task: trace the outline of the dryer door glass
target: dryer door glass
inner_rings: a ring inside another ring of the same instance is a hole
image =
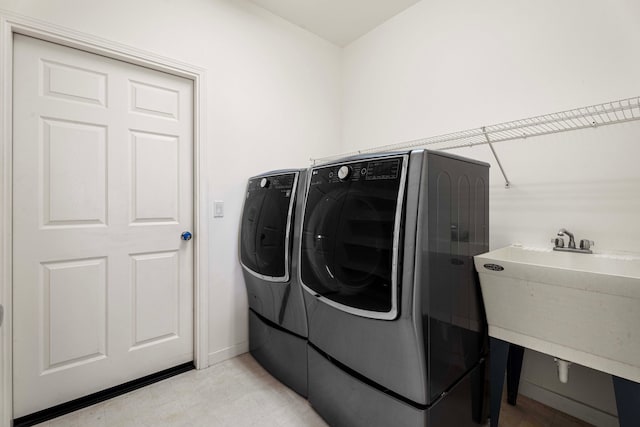
[[[241,225],[240,251],[242,264],[249,270],[262,276],[275,279],[284,278],[288,279],[288,265],[290,242],[290,231],[292,219],[292,209],[295,196],[295,189],[297,181],[297,173],[292,173],[265,177],[252,178],[248,184]]]
[[[394,275],[394,243],[398,232],[401,201],[402,157],[392,157],[316,168],[312,170],[305,210],[301,247],[301,275],[303,284],[311,291],[326,298],[347,311],[354,310],[378,313],[392,311],[396,279]],[[355,314],[368,315],[359,311]]]

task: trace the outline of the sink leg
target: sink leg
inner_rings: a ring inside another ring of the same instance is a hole
[[[507,360],[509,352],[509,343],[492,337],[490,337],[490,427],[497,427],[498,425],[503,387],[505,371],[507,364]]]
[[[640,419],[640,384],[626,379],[615,376],[612,376],[614,386],[619,423],[620,427],[628,427],[637,426]]]
[[[521,370],[523,361],[524,347],[514,344],[510,344],[509,346],[507,366],[507,402],[511,405],[515,406],[516,404],[519,386]]]

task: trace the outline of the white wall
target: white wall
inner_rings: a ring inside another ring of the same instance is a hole
[[[217,360],[244,348],[247,339],[246,296],[237,258],[237,231],[245,179],[250,175],[274,168],[308,165],[307,159],[354,149],[393,143],[506,121],[640,94],[640,26],[640,3],[635,0],[588,1],[578,0],[525,2],[519,1],[424,0],[342,50],[241,0],[47,0],[0,0],[0,8],[156,53],[208,69],[206,125],[210,163],[209,201],[225,200],[225,218],[210,221],[210,359]],[[486,146],[458,151],[462,154],[491,162],[491,247],[496,248],[515,241],[544,246],[559,227],[567,227],[579,237],[595,239],[597,250],[639,251],[640,224],[636,219],[640,211],[639,123],[497,144],[496,148],[514,187],[507,191]],[[528,352],[522,381],[615,414],[610,377],[588,369],[572,368],[569,386],[561,386],[548,371],[548,357]]]
[[[251,175],[271,169],[308,166],[310,152],[328,154],[336,151],[340,137],[341,49],[244,1],[204,0],[103,0],[0,0],[0,8],[192,64],[207,69],[206,124],[210,179],[208,185],[210,200],[224,200],[226,217],[210,221],[209,295],[210,299],[210,360],[215,361],[247,349],[247,308],[245,288],[237,259],[237,233],[246,180]]]
[[[635,0],[595,1],[573,0],[510,1],[424,0],[344,48],[343,151],[395,143],[588,105],[640,95],[640,3]],[[512,186],[508,191],[487,146],[456,150],[459,154],[491,162],[491,248],[497,248],[517,241],[531,246],[546,246],[559,228],[565,227],[581,238],[595,239],[597,251],[640,251],[640,166],[640,122],[495,144]],[[527,352],[522,381],[615,415],[611,377],[586,369],[571,369],[569,385],[561,385],[553,375],[539,375],[543,368],[550,366],[548,356]]]

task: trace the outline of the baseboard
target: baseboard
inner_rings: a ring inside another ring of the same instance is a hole
[[[232,358],[249,351],[249,344],[247,340],[229,347],[208,354],[208,361],[210,366],[224,361]]]
[[[619,427],[618,417],[561,395],[549,390],[545,389],[523,379],[520,384],[518,393],[577,418],[599,427]]]

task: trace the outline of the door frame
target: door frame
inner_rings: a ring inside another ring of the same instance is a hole
[[[208,245],[207,184],[208,180],[205,144],[205,98],[205,69],[183,63],[132,47],[44,22],[23,17],[0,10],[0,208],[0,302],[4,307],[4,320],[0,330],[0,425],[11,425],[13,417],[12,322],[12,106],[13,34],[20,34],[97,54],[185,78],[193,81],[193,163],[194,267],[194,304],[194,362],[197,369],[203,369],[209,366],[208,355]]]

